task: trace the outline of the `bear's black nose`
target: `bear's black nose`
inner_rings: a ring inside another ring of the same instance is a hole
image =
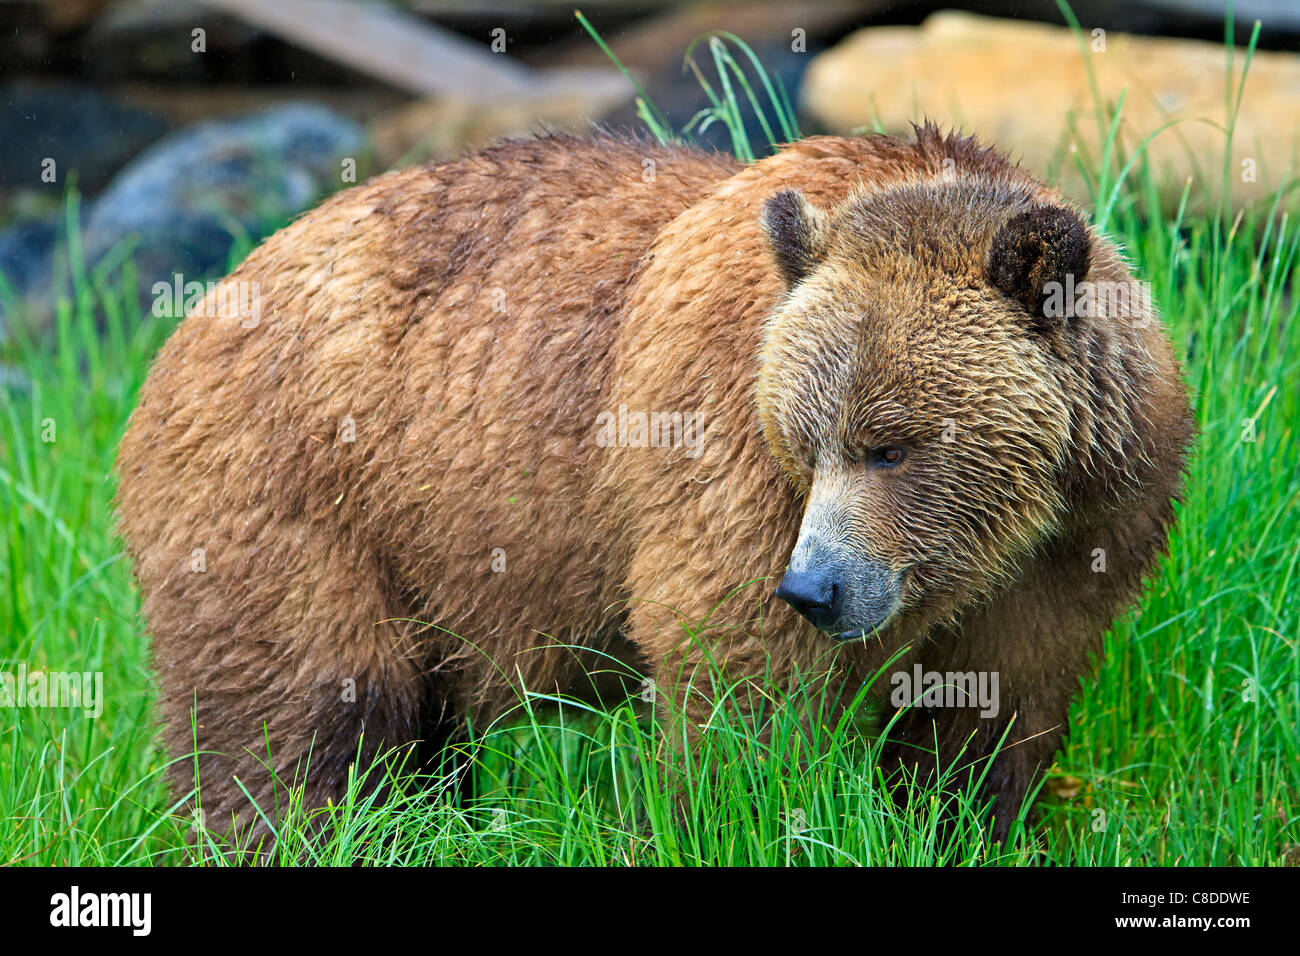
[[[823,630],[830,630],[840,616],[843,596],[843,588],[836,575],[824,570],[813,570],[803,572],[787,571],[776,589],[776,596],[785,601],[815,626]]]

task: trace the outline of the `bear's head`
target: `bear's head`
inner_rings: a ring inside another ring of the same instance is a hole
[[[833,210],[819,209],[796,190],[781,190],[767,201],[759,221],[787,291],[764,331],[756,395],[765,440],[803,500],[803,523],[777,594],[823,631],[842,641],[866,637],[904,618],[934,620],[951,616],[1013,575],[1021,559],[1058,524],[1064,510],[1063,477],[1071,451],[1072,400],[1060,371],[1071,320],[1043,307],[1055,284],[1081,283],[1088,274],[1095,240],[1077,212],[1009,181],[921,182],[856,193]]]

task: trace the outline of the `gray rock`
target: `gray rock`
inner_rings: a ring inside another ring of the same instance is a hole
[[[84,212],[82,241],[88,272],[126,242],[137,272],[141,302],[147,309],[153,284],[179,273],[188,281],[219,275],[227,270],[231,246],[241,233],[255,241],[275,230],[291,217],[313,205],[322,195],[341,187],[341,160],[348,156],[361,163],[366,140],[359,125],[315,104],[283,104],[243,118],[201,122],[166,136],[127,165]],[[0,267],[19,290],[26,292],[35,322],[48,318],[55,298],[51,256],[47,250],[38,264],[13,250],[37,251],[35,245],[21,235],[0,232]]]
[[[236,120],[203,122],[167,137],[124,169],[91,208],[85,220],[84,244],[89,261],[98,261],[127,236],[138,241],[133,257],[143,282],[169,278],[177,271],[191,279],[224,271],[234,235],[241,230],[256,241],[340,186],[340,163],[343,156],[358,158],[365,145],[361,127],[317,105],[289,104]]]

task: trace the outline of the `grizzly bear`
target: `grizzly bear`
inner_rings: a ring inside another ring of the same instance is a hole
[[[256,819],[241,786],[270,814],[277,784],[301,774],[309,807],[339,798],[352,763],[390,747],[442,741],[468,717],[489,722],[516,707],[521,689],[606,698],[610,657],[650,675],[687,728],[703,712],[684,688],[701,665],[778,684],[821,674],[856,688],[898,654],[892,675],[979,675],[996,705],[908,691],[885,758],[933,770],[982,760],[998,838],[1059,747],[1076,687],[1102,649],[1102,636],[1164,550],[1194,428],[1181,371],[1147,298],[1100,294],[1137,285],[1120,252],[1062,197],[988,147],[926,124],[912,140],[810,137],[750,166],[721,155],[605,134],[514,140],[453,161],[393,172],[339,194],[266,240],[183,321],[158,355],[119,450],[117,508],[152,636],[167,748],[177,758],[194,750],[208,827]],[[193,758],[173,766],[180,793],[195,785]]]

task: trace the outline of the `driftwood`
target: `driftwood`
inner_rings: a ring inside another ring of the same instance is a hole
[[[579,69],[533,70],[503,53],[492,52],[488,36],[479,44],[388,5],[338,0],[205,0],[208,6],[224,11],[287,41],[417,95],[452,95],[473,100],[518,99],[557,95],[568,90],[631,90],[624,78],[612,69]]]

